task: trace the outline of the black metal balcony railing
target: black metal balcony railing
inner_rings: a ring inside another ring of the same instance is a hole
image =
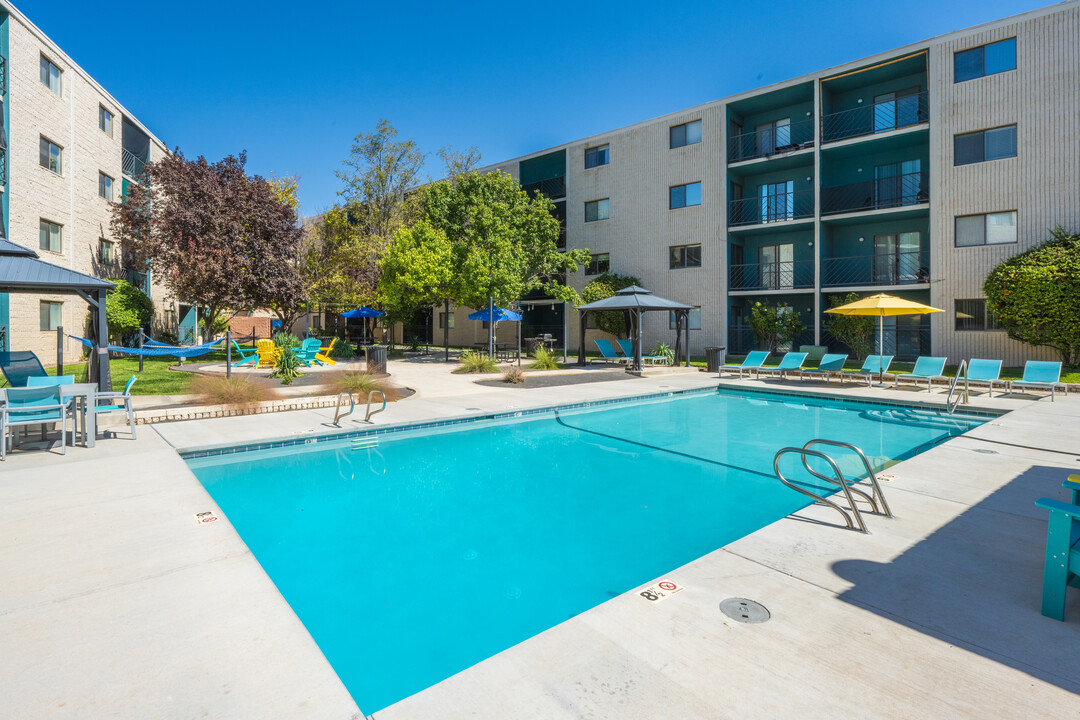
[[[747,325],[745,320],[740,324],[730,324],[728,330],[728,341],[727,350],[728,354],[743,354],[755,350],[774,350],[774,348],[766,348],[757,340],[753,332]],[[811,325],[796,337],[793,342],[781,349],[791,348],[796,349],[804,345],[814,344],[814,331]]]
[[[879,335],[876,329],[873,335],[873,346],[871,350],[872,354],[886,354],[894,356],[894,362],[910,362],[922,355],[930,354],[931,344],[929,324],[916,327],[887,327],[884,331],[884,349],[879,348]],[[848,345],[834,338],[828,330],[826,325],[822,330],[821,338],[822,344],[827,346],[831,352],[852,354],[852,350]],[[855,356],[851,355],[848,361],[855,361]]]
[[[927,256],[921,251],[906,252],[833,258],[826,258],[821,261],[822,287],[869,286],[929,283],[929,272]]]
[[[805,190],[729,201],[729,226],[738,226],[777,222],[812,217],[814,213],[814,190]]]
[[[823,115],[821,132],[822,142],[831,142],[856,137],[874,134],[929,122],[928,92],[901,96],[889,101],[876,103],[838,112]]]
[[[929,174],[925,172],[917,172],[821,189],[821,215],[826,215],[901,207],[920,204],[929,202]]]
[[[0,56],[0,95],[3,95],[7,93],[7,77],[6,58]]]
[[[730,137],[728,141],[728,162],[731,163],[788,152],[814,146],[814,120],[805,120],[792,123],[786,126],[773,126]]]
[[[137,179],[143,174],[147,161],[130,152],[126,149],[122,149],[122,169],[124,174],[130,177]]]
[[[521,186],[531,198],[538,192],[551,199],[561,198],[566,196],[566,186],[565,177],[555,177],[527,184]]]
[[[778,290],[814,287],[814,260],[793,260],[733,265],[729,266],[729,291]]]

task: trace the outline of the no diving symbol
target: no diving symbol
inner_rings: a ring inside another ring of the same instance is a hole
[[[677,586],[673,583],[664,581],[658,584],[658,587],[662,590],[669,591],[674,591]]]

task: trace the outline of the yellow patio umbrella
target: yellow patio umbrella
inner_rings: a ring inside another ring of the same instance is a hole
[[[943,312],[943,310],[913,301],[886,294],[877,294],[827,310],[824,312],[842,315],[875,316],[879,318],[879,353],[883,354],[884,348],[884,318],[890,316],[927,314],[937,312]],[[884,366],[880,370],[879,382],[883,382]]]

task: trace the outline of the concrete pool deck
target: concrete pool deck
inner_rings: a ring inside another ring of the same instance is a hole
[[[1080,469],[1080,398],[1060,398],[1056,401],[976,396],[971,406],[1015,411],[893,468],[885,491],[897,518],[867,517],[869,536],[838,529],[835,510],[811,507],[665,575],[687,589],[657,605],[627,592],[378,713],[377,720],[439,717],[546,718],[703,717],[1062,717],[1080,713],[1080,593],[1073,591],[1063,624],[1038,614],[1046,516],[1032,504],[1040,496],[1064,498],[1059,481]],[[362,715],[310,637],[227,521],[198,526],[194,514],[217,508],[168,443],[188,448],[326,431],[329,411],[296,412],[140,427],[138,441],[119,438],[58,454],[15,452],[0,469],[0,689],[10,717],[358,718]],[[381,425],[710,386],[718,379],[702,373],[520,390],[476,387],[468,376],[439,377],[434,367],[430,375],[404,381],[419,392],[373,419]],[[787,382],[728,381],[723,384],[941,403],[945,393]],[[727,597],[747,597],[767,605],[773,618],[760,626],[734,623],[716,608]]]

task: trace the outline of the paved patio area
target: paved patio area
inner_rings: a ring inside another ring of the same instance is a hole
[[[840,717],[1064,717],[1080,715],[1080,596],[1074,591],[1064,624],[1038,614],[1046,517],[1032,505],[1037,496],[1064,497],[1059,481],[1080,469],[1080,399],[976,398],[972,405],[1015,411],[893,468],[886,492],[897,518],[869,517],[870,536],[837,529],[834,510],[812,507],[665,575],[688,589],[658,605],[626,593],[376,714],[379,720],[410,718]],[[66,457],[38,452],[14,453],[0,470],[0,690],[6,716],[23,718],[363,718],[311,638],[224,517],[211,525],[197,525],[194,514],[217,508],[173,450],[328,431],[329,410],[297,412],[141,427],[138,441],[120,438],[99,442],[96,449],[71,448]],[[709,386],[718,380],[704,373],[512,390],[475,385],[473,376],[452,376],[438,363],[391,364],[396,379],[419,393],[374,418],[378,425]],[[944,393],[788,382],[725,381],[729,384],[942,403]],[[773,617],[761,625],[739,625],[719,613],[718,602],[727,597],[747,597],[767,605]]]

